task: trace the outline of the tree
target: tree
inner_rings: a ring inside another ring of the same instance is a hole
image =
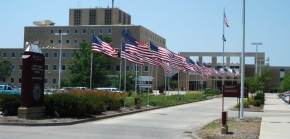
[[[288,72],[282,81],[282,91],[286,91],[290,90],[290,71],[289,74]]]
[[[4,60],[0,62],[0,80],[4,82],[7,80],[5,79],[11,76],[12,69],[11,66],[12,65],[9,61],[5,60]]]
[[[83,86],[88,87],[90,83],[91,63],[91,43],[83,42],[84,43],[80,43],[80,49],[78,50],[74,50],[73,60],[69,62],[68,67],[71,72],[68,79],[66,79],[62,81],[62,85],[71,86]],[[109,57],[103,54],[93,52],[93,61],[92,66],[93,64],[92,77],[92,87],[109,86],[111,83],[107,75],[109,74],[110,66],[112,61]],[[104,37],[100,36],[101,39],[107,42],[111,41],[109,37]]]
[[[262,75],[258,77],[259,83],[260,88],[258,89],[264,92],[265,90],[269,90],[270,85],[269,81],[272,79],[269,75],[270,70],[268,69],[264,69],[261,74]]]
[[[250,77],[246,77],[245,81],[249,86],[249,91],[253,93],[260,90],[260,91],[264,91],[268,89],[270,85],[269,82],[271,79],[271,77],[269,75],[270,70],[268,69],[264,69],[261,74],[260,76],[257,74],[253,75],[255,76]]]

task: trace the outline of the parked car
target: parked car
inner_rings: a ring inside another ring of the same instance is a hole
[[[21,95],[21,90],[19,89],[13,89],[12,86],[6,85],[0,85],[0,93],[7,94],[16,94]]]
[[[97,88],[94,88],[94,90],[100,90],[112,92],[118,92],[119,94],[120,90],[118,88],[110,87],[101,87]]]
[[[283,98],[284,102],[290,103],[289,98],[290,96],[287,96]]]

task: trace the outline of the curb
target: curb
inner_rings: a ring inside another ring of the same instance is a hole
[[[91,118],[87,118],[82,120],[73,121],[71,122],[67,122],[49,123],[25,123],[7,122],[0,122],[0,125],[15,126],[60,126],[73,125],[83,123],[95,121],[104,119],[116,117],[121,116],[137,113],[152,110],[163,108],[164,107],[155,107],[153,108],[147,108],[139,109],[135,109],[132,111],[127,112],[123,112],[116,114],[109,115],[95,116]]]

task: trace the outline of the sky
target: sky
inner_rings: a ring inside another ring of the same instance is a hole
[[[158,34],[166,39],[166,47],[173,52],[223,52],[223,43],[222,39],[223,29],[223,16],[224,10],[231,27],[224,27],[226,41],[224,48],[224,52],[242,52],[243,48],[243,0],[114,0],[114,6],[130,14],[131,16],[131,23],[134,25],[140,25]],[[246,0],[245,17],[245,52],[256,52],[256,46],[251,44],[253,42],[261,42],[263,45],[258,46],[258,52],[264,52],[266,56],[270,59],[269,66],[290,66],[290,56],[289,52],[290,40],[290,0]],[[0,48],[23,48],[24,36],[24,26],[33,26],[33,21],[51,20],[56,23],[55,26],[67,26],[69,23],[69,8],[78,8],[111,7],[112,0],[51,0],[47,1],[33,0],[6,0],[1,2],[0,9],[1,24],[0,25]],[[246,58],[245,63],[254,64],[254,58]],[[209,58],[204,58],[204,62],[210,62]],[[233,58],[233,63],[238,62],[238,59]]]

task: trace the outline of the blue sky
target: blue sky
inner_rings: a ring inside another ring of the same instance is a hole
[[[167,48],[175,52],[222,52],[223,48],[222,42],[223,22],[223,8],[225,8],[226,15],[230,24],[230,28],[225,28],[225,36],[227,40],[225,44],[225,52],[242,52],[242,33],[243,29],[242,20],[242,10],[243,0],[149,0],[115,0],[115,6],[132,15],[132,24],[137,25],[141,25],[150,30],[164,37],[167,42]],[[270,58],[270,66],[290,66],[290,56],[289,52],[290,40],[290,0],[246,0],[246,41],[245,52],[256,52],[256,46],[251,45],[252,42],[261,42],[264,44],[258,47],[258,52],[265,52],[266,56]],[[1,2],[0,9],[1,22],[0,31],[1,44],[0,48],[23,48],[24,26],[33,26],[33,21],[40,21],[48,19],[54,21],[56,26],[64,26],[68,25],[69,8],[83,8],[104,7],[111,6],[111,0],[51,0],[47,1],[31,0],[7,0]],[[254,63],[254,59],[246,59],[246,63]],[[205,62],[210,62],[205,58]]]

